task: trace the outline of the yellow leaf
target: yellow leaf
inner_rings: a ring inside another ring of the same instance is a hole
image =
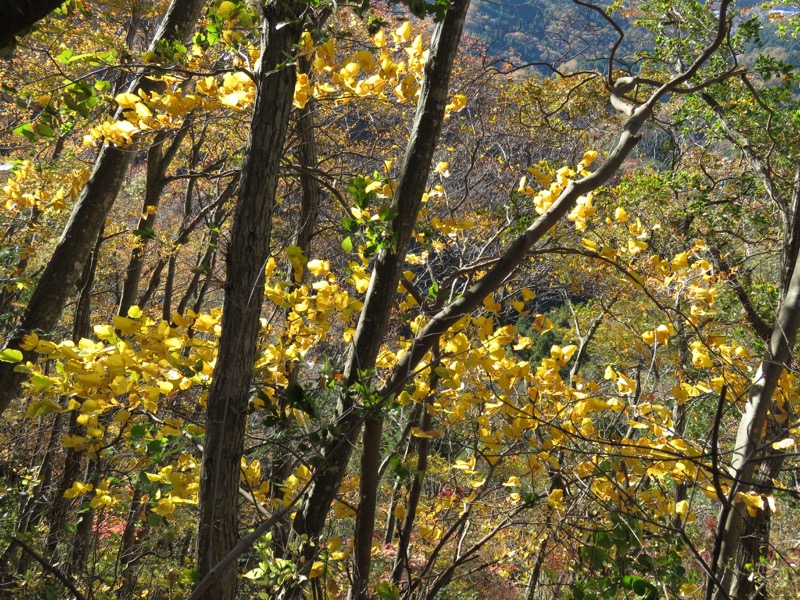
[[[87,399],[81,404],[80,412],[87,415],[94,414],[101,414],[103,411],[103,409],[97,401],[93,399]],[[99,381],[99,374],[98,379]]]
[[[333,511],[335,519],[342,519],[351,517],[356,515],[356,511],[349,506],[340,501],[336,500],[333,505]]]
[[[695,598],[702,588],[699,584],[689,583],[685,583],[680,586],[679,594],[683,598]]]
[[[791,438],[785,438],[785,439],[775,442],[772,445],[773,449],[778,450],[785,450],[789,448],[794,447],[796,444],[795,440]]]
[[[321,276],[327,276],[330,271],[330,262],[318,259],[313,259],[309,260],[306,266],[311,274],[318,277]]]
[[[420,536],[424,539],[431,542],[435,542],[439,540],[443,534],[443,530],[438,527],[432,527],[425,525],[420,525]]]
[[[324,563],[320,561],[315,561],[312,565],[311,569],[309,570],[308,577],[310,579],[316,578],[323,574],[324,570]]]
[[[580,162],[580,167],[585,168],[589,167],[598,157],[598,152],[593,150],[588,150],[583,156]]]
[[[230,20],[236,13],[236,4],[228,0],[224,0],[226,1],[221,2],[219,6],[216,11],[217,16],[225,20]]]
[[[451,338],[447,343],[445,347],[445,352],[448,354],[459,354],[468,350],[469,348],[469,341],[465,334],[461,333],[458,333]]]
[[[50,398],[45,397],[40,400],[30,404],[26,412],[26,416],[33,418],[49,414],[56,412],[60,413],[66,410],[63,408]]]
[[[246,92],[234,92],[232,93],[226,94],[219,96],[220,103],[226,106],[233,108],[239,108],[239,105],[243,100],[246,96]]]
[[[68,499],[73,498],[91,492],[95,487],[90,483],[84,483],[76,481],[72,485],[72,487],[64,492],[63,497]]]
[[[578,348],[576,345],[568,345],[561,348],[561,353],[563,361],[569,361],[574,354]]]
[[[465,107],[467,103],[467,97],[462,94],[458,94],[453,97],[452,102],[445,107],[445,114],[447,115],[461,111]]]
[[[396,38],[399,42],[407,43],[410,39],[411,29],[411,25],[409,21],[404,21],[401,25],[395,32]]]
[[[126,109],[133,109],[137,103],[141,102],[141,98],[135,94],[126,92],[119,94],[115,97],[115,101],[121,108]]]
[[[171,498],[162,498],[158,503],[155,509],[150,509],[160,516],[164,517],[168,517],[172,515],[175,509],[175,504]]]
[[[689,510],[689,504],[687,500],[682,500],[677,502],[675,506],[675,511],[677,515],[683,516],[687,514]]]
[[[518,351],[526,349],[532,346],[533,344],[532,340],[528,337],[520,335],[517,343],[512,346],[513,350]]]
[[[688,268],[687,252],[682,252],[675,256],[671,262],[672,266],[675,268]]]
[[[674,328],[670,325],[659,325],[655,331],[655,340],[660,344],[664,345],[668,342],[670,337],[674,332]]]
[[[137,332],[140,327],[140,323],[134,320],[120,316],[114,316],[113,319],[114,328],[119,331],[122,335],[126,335]]]
[[[419,438],[426,438],[428,439],[433,438],[440,437],[444,434],[442,430],[434,430],[424,431],[420,428],[416,427],[412,427],[411,432],[412,436]]]
[[[37,346],[39,342],[39,336],[34,332],[30,332],[24,336],[19,346],[21,350],[29,351],[34,350]]]
[[[135,105],[135,111],[137,115],[141,118],[151,118],[153,115],[149,108],[144,104],[138,101]]]
[[[764,497],[754,492],[737,492],[734,498],[735,503],[736,502],[744,503],[750,517],[756,517],[759,511],[764,509]]]
[[[567,508],[563,502],[564,490],[559,488],[551,489],[547,502],[549,506],[553,509],[562,511]]]

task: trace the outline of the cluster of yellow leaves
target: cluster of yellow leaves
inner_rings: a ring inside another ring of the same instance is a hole
[[[295,106],[303,107],[311,95],[320,98],[334,98],[337,102],[345,103],[356,97],[372,97],[387,101],[390,96],[402,103],[416,100],[424,67],[429,52],[424,48],[421,34],[413,37],[411,25],[407,20],[391,33],[393,44],[389,43],[385,32],[381,30],[371,37],[372,47],[358,51],[339,62],[336,57],[335,39],[330,38],[315,48],[309,33],[305,33],[301,45],[304,51],[313,54],[313,75],[319,82],[314,84],[313,90],[306,77],[299,76],[295,96]]]
[[[586,152],[576,169],[565,166],[552,173],[540,166],[528,167],[527,172],[535,178],[537,184],[545,188],[538,191],[528,184],[528,176],[523,176],[520,180],[517,190],[520,194],[532,196],[535,209],[539,215],[544,214],[557,199],[568,185],[575,177],[588,175],[588,167],[599,157],[596,151],[591,150]],[[593,205],[594,192],[579,198],[578,202],[568,217],[580,232],[587,228],[587,219],[594,215],[596,209]]]
[[[91,453],[106,445],[108,436],[124,435],[137,419],[159,413],[163,399],[196,387],[204,388],[210,382],[216,350],[213,334],[217,332],[220,313],[202,315],[188,314],[188,320],[176,314],[174,327],[165,321],[157,322],[143,316],[138,308],[133,307],[127,317],[115,317],[113,325],[96,325],[94,331],[97,341],[82,338],[77,344],[67,340],[57,344],[30,333],[23,340],[21,347],[26,350],[33,350],[52,363],[46,374],[42,365],[28,363],[21,368],[29,373],[29,385],[34,395],[26,410],[29,417],[36,417],[52,412],[79,411],[78,423],[85,427],[86,436],[71,435],[61,439],[64,446]],[[179,435],[184,422],[167,418],[161,421],[156,437]],[[189,336],[190,326],[195,333]],[[63,405],[62,398],[70,399]]]
[[[200,468],[198,463],[191,454],[185,453],[179,456],[174,464],[169,464],[160,469],[158,473],[144,473],[150,482],[161,484],[153,499],[157,505],[151,511],[163,517],[168,517],[172,516],[178,504],[196,504],[199,487],[199,480]],[[150,499],[145,497],[145,501]]]
[[[29,160],[24,160],[12,170],[3,187],[4,200],[3,205],[7,215],[30,209],[44,211],[48,209],[61,210],[67,207],[66,201],[76,199],[89,175],[89,171],[84,168],[71,173],[66,178],[54,178],[61,184],[53,189],[48,189],[52,183],[53,179],[42,180],[38,171]]]
[[[370,47],[359,50],[343,59],[337,59],[336,39],[331,38],[316,46],[310,33],[305,31],[299,45],[301,54],[312,57],[312,70],[311,74],[299,73],[295,90],[294,105],[299,108],[304,107],[310,98],[332,99],[339,103],[346,103],[355,98],[374,98],[385,101],[392,98],[401,103],[416,102],[424,68],[427,61],[429,50],[425,49],[422,34],[414,35],[411,23],[406,21],[388,35],[381,29],[371,37]],[[458,112],[466,106],[467,98],[458,93],[446,107],[446,114]]]
[[[109,116],[104,121],[93,127],[84,138],[84,145],[93,146],[99,141],[104,141],[120,147],[127,147],[133,143],[136,136],[142,132],[172,128],[180,124],[185,116],[198,109],[211,111],[222,107],[243,110],[253,105],[256,86],[250,76],[240,70],[223,75],[221,85],[214,76],[205,77],[195,84],[196,93],[185,93],[183,89],[183,81],[175,77],[163,76],[157,80],[167,88],[162,92],[140,90],[136,93],[127,92],[118,94],[114,99],[121,110],[119,118]]]

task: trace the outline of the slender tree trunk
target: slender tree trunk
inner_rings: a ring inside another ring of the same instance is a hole
[[[213,210],[210,220],[210,227],[206,236],[208,240],[205,253],[196,264],[193,277],[177,309],[182,315],[190,298],[197,292],[197,287],[202,276],[209,274],[217,249],[216,245],[220,228],[229,212],[223,208],[238,186],[238,177],[231,180],[213,202],[196,215],[190,219],[191,206],[187,199],[185,203],[184,218],[178,233],[172,243],[172,250],[169,255],[160,257],[153,270],[147,287],[138,300],[139,307],[143,307],[150,303],[158,287],[164,268],[168,268],[168,276],[164,286],[164,298],[162,302],[162,314],[166,314],[165,321],[171,315],[174,274],[175,253],[179,247],[187,243],[190,236],[201,223],[206,221],[209,212]],[[190,196],[192,186],[191,181],[185,196]]]
[[[220,204],[211,218],[211,226],[208,232],[206,249],[196,264],[192,278],[189,283],[177,306],[176,311],[180,314],[184,314],[189,303],[193,299],[200,301],[202,294],[201,279],[208,283],[212,274],[216,260],[218,247],[219,230],[228,214],[227,210]],[[169,296],[165,290],[164,311],[167,314]],[[170,273],[174,272],[173,267],[172,257],[170,257]],[[197,308],[192,309],[197,313]]]
[[[526,585],[524,600],[534,600],[539,584],[541,575],[541,571],[546,553],[548,538],[544,537],[540,543],[535,553],[534,564],[530,574],[529,579]]]
[[[390,500],[384,537],[384,544],[393,544],[397,525],[397,520],[394,514],[400,492],[400,488],[408,483],[401,477],[395,474]],[[419,421],[422,410],[422,404],[414,404],[407,423],[406,427],[409,433],[411,428],[419,426]],[[405,449],[403,455],[404,463],[414,444],[414,438],[410,435],[409,438],[405,443]],[[401,443],[405,440],[401,439]]]
[[[372,552],[372,548],[379,482],[379,466],[381,462],[381,447],[383,418],[379,415],[368,415],[365,421],[361,456],[360,501],[356,518],[354,538],[354,561],[351,588],[349,592],[349,600],[366,600],[371,597],[368,589]]]
[[[117,593],[117,599],[126,600],[133,596],[137,580],[135,570],[136,551],[141,541],[136,539],[136,531],[141,517],[146,507],[146,502],[142,502],[143,496],[141,485],[137,481],[135,485],[124,530],[121,539],[119,557],[119,563],[122,569],[121,575],[122,584]]]
[[[732,585],[731,598],[735,600],[767,600],[768,596],[767,590],[768,576],[766,560],[769,556],[769,546],[771,523],[773,512],[768,502],[765,501],[763,509],[759,510],[755,516],[744,515],[740,542],[734,564],[741,566],[736,574]],[[760,467],[762,471],[757,474],[753,490],[766,496],[771,494],[773,486],[772,481],[778,474],[783,462],[783,456],[770,448],[765,450],[767,455]]]
[[[30,299],[18,332],[8,341],[8,346],[17,347],[24,334],[33,330],[49,332],[56,326],[68,297],[77,283],[95,241],[118,194],[127,171],[132,151],[104,144],[98,155],[91,174],[72,212],[59,241]],[[181,40],[188,35],[205,0],[172,0],[151,45],[152,50],[160,40]],[[15,372],[12,363],[0,363],[0,416],[17,394],[25,374]],[[143,77],[138,76],[128,89],[135,91],[142,85]]]
[[[257,69],[257,92],[251,128],[242,171],[240,192],[232,227],[228,254],[222,331],[214,377],[207,401],[207,419],[199,502],[197,566],[202,575],[209,573],[238,542],[237,513],[241,459],[247,416],[249,389],[256,350],[265,279],[264,270],[267,259],[280,158],[287,132],[296,78],[294,62],[285,63],[287,57],[293,55],[302,30],[303,14],[309,7],[304,3],[276,2],[265,6],[262,28],[262,54]],[[236,563],[223,570],[203,597],[212,600],[232,600],[236,594]]]
[[[317,223],[321,197],[319,181],[310,174],[318,165],[316,137],[314,130],[314,110],[316,102],[312,97],[297,114],[296,130],[299,146],[294,154],[301,168],[299,178],[301,191],[298,220],[295,225],[293,244],[298,247],[306,258],[311,258],[311,243]],[[271,497],[276,498],[282,497],[281,484],[290,476],[293,462],[284,452],[272,451],[268,477],[271,482]],[[272,547],[276,557],[283,557],[286,553],[291,524],[288,513],[273,528]],[[287,405],[286,389],[279,392],[279,422],[274,425],[278,431],[288,427]],[[300,364],[287,361],[286,367],[288,386],[299,386]],[[292,263],[289,269],[289,281],[293,288],[302,283],[308,273],[304,270],[299,274]],[[298,60],[298,72],[309,74],[310,66],[308,58],[301,56]],[[284,315],[287,319],[291,311],[287,310]],[[318,29],[322,25],[317,23]]]
[[[396,555],[392,573],[392,580],[396,586],[400,584],[404,572],[408,573],[410,586],[410,556],[409,552],[411,535],[416,518],[417,510],[422,493],[422,488],[427,469],[430,442],[429,438],[418,438],[417,443],[417,462],[407,500],[405,517],[400,529]],[[439,377],[433,368],[438,362],[440,358],[439,346],[435,346],[431,372],[429,378],[429,394],[425,399],[422,406],[420,428],[424,431],[430,431],[432,424],[432,417],[429,408],[432,404],[439,382]]]
[[[295,518],[292,531],[299,536],[307,536],[308,542],[304,546],[304,568],[309,568],[315,553],[314,542],[322,532],[326,517],[346,470],[358,433],[363,406],[353,390],[355,383],[370,385],[369,381],[361,381],[361,374],[373,368],[386,331],[391,310],[394,305],[398,280],[430,171],[430,167],[443,121],[452,68],[470,0],[461,0],[453,3],[434,31],[429,59],[426,66],[415,118],[393,201],[397,214],[392,223],[393,247],[381,250],[377,258],[344,374],[347,390],[338,398],[337,415],[341,434],[330,440],[323,452],[325,468],[315,473],[307,495]],[[357,571],[354,575],[353,592],[357,598],[365,597],[370,567],[370,554],[357,557]],[[376,413],[368,416],[372,420],[363,443],[372,448],[379,448],[381,428],[378,423],[382,417]],[[362,500],[358,511],[365,517],[374,513],[375,490],[362,489]],[[371,540],[374,529],[374,519],[361,518],[358,538]],[[378,461],[370,461],[361,475],[373,486],[377,481]]]
[[[133,248],[125,274],[118,314],[126,317],[129,308],[135,304],[144,263],[144,257],[156,219],[158,205],[166,184],[166,172],[175,156],[192,123],[192,118],[188,117],[174,135],[168,147],[164,148],[171,135],[165,132],[157,134],[147,152],[146,163],[146,176],[145,195],[141,214],[136,229],[139,235],[136,246]]]
[[[31,495],[27,497],[20,511],[20,518],[15,530],[18,537],[32,531],[39,523],[45,512],[48,492],[52,481],[53,459],[60,447],[60,437],[64,417],[64,413],[56,413],[47,439],[44,455],[40,464],[38,472],[39,482],[34,489]],[[17,567],[17,574],[22,577],[30,566],[31,554],[22,551]],[[51,419],[40,418],[40,427],[45,427],[42,421]]]
[[[747,514],[744,504],[735,502],[735,495],[752,489],[756,467],[763,461],[759,458],[765,441],[763,434],[768,412],[773,405],[773,395],[783,371],[790,362],[800,322],[800,269],[796,263],[769,342],[766,354],[752,382],[747,403],[738,428],[731,464],[734,483],[721,511],[716,535],[715,564],[711,574],[717,579],[708,581],[707,597],[716,600],[725,600],[731,596],[734,581],[738,578],[747,576],[745,565],[736,563],[735,557],[740,553],[739,547],[742,542],[742,532]]]
[[[79,510],[77,524],[72,540],[70,558],[68,565],[68,574],[79,580],[82,573],[86,573],[88,559],[91,548],[95,518],[95,511],[89,506],[90,499],[84,499]],[[99,458],[95,456],[87,461],[87,480],[96,488],[99,481]],[[92,586],[92,575],[88,574],[86,586],[89,590]]]

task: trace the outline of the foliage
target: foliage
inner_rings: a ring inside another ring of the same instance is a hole
[[[250,545],[236,561],[242,592],[253,597],[337,597],[348,588],[359,552],[371,556],[371,592],[381,598],[699,598],[715,568],[719,511],[730,504],[752,519],[769,516],[773,534],[749,572],[792,595],[792,541],[799,379],[791,367],[782,372],[764,428],[759,484],[743,488],[729,469],[731,447],[777,311],[787,296],[797,204],[797,74],[792,61],[760,49],[772,30],[748,11],[730,18],[740,27],[657,109],[639,148],[608,181],[581,195],[476,307],[458,317],[407,372],[397,373],[443,310],[454,310],[543,216],[551,214],[565,194],[603,168],[630,116],[606,106],[623,74],[640,80],[620,97],[635,105],[709,46],[718,18],[704,3],[617,2],[604,14],[619,18],[628,36],[612,62],[583,51],[581,43],[615,40],[599,12],[587,20],[578,49],[566,43],[582,32],[565,28],[560,58],[534,51],[560,75],[513,75],[483,68],[493,49],[467,40],[442,110],[445,120],[375,364],[360,366],[350,382],[346,370],[360,333],[377,266],[402,246],[396,228],[403,153],[430,56],[430,28],[391,5],[339,9],[311,2],[307,9],[326,18],[306,29],[279,69],[298,65],[291,120],[279,173],[256,354],[248,397],[232,399],[231,410],[246,420],[234,533]],[[86,166],[105,145],[133,153],[132,169],[58,331],[27,331],[0,359],[25,375],[24,388],[0,427],[0,528],[3,556],[0,585],[31,598],[78,592],[94,598],[188,596],[201,579],[193,561],[199,492],[214,459],[208,456],[208,399],[219,356],[224,274],[234,233],[228,223],[245,153],[249,117],[259,99],[259,14],[249,3],[225,1],[209,5],[190,40],[149,46],[145,35],[157,25],[163,2],[91,6],[94,15],[54,15],[20,43],[4,68],[6,174],[0,271],[3,338],[13,339],[33,290],[91,173]],[[336,439],[363,445],[370,421],[382,421],[375,501],[377,530],[366,550],[353,532],[365,502],[366,457],[343,470],[320,538],[292,537],[291,523],[331,459],[327,449]],[[145,281],[137,305],[117,315],[129,253],[143,253]],[[527,9],[546,28],[558,28],[580,8],[550,1]],[[137,209],[152,184],[151,152],[169,153],[159,205]],[[301,241],[302,210],[314,185],[318,205],[309,242]],[[408,2],[409,12],[442,21],[447,3]],[[146,82],[133,92],[124,83],[140,68]],[[140,221],[157,212],[160,220],[141,228]],[[766,467],[777,455],[782,463],[773,474]],[[345,430],[352,414],[359,430]]]

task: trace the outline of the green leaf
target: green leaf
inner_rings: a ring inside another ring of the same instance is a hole
[[[342,250],[346,253],[348,253],[352,252],[353,248],[353,243],[351,237],[347,237],[342,241],[341,246]]]
[[[143,239],[154,239],[156,236],[155,231],[151,227],[147,227],[143,229],[137,229],[132,232],[134,235]]]
[[[374,590],[380,600],[399,600],[400,596],[399,590],[390,582],[378,582],[375,586]]]
[[[34,375],[31,379],[31,383],[32,383],[36,392],[40,392],[46,389],[51,385],[52,381],[49,377],[42,375]]]
[[[30,123],[26,123],[22,125],[17,127],[13,131],[16,135],[20,135],[24,137],[29,141],[34,142],[39,138]]]
[[[586,546],[581,551],[581,555],[584,560],[588,560],[591,565],[595,568],[600,569],[604,566],[607,555],[606,551],[596,546]]]
[[[411,474],[408,468],[397,455],[393,455],[389,460],[388,466],[393,473],[398,477],[402,479],[407,479]]]
[[[167,442],[166,438],[159,440],[152,440],[147,443],[146,447],[149,455],[155,455],[160,454],[163,450]]]
[[[43,123],[36,124],[36,133],[43,137],[52,138],[56,138],[53,128]]]
[[[67,48],[55,57],[56,61],[62,64],[68,64],[70,60],[74,55],[74,51]]]
[[[0,361],[10,363],[20,363],[23,359],[23,355],[21,351],[13,349],[8,348],[0,351]]]

